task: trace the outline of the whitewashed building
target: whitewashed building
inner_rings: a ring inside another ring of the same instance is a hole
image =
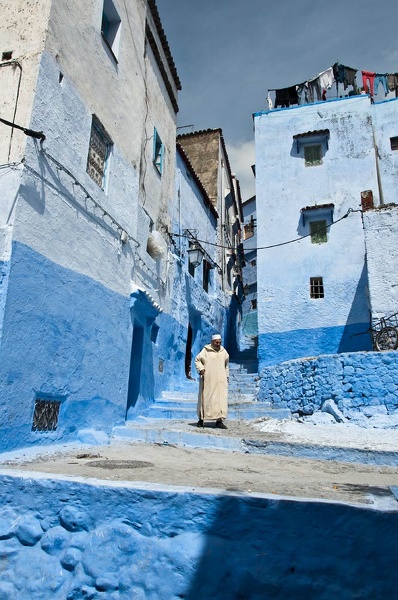
[[[397,254],[390,234],[390,243],[383,241],[384,255],[377,251],[377,235],[369,233],[366,247],[364,225],[376,222],[381,217],[371,217],[361,211],[397,202],[398,153],[397,100],[391,99],[374,105],[367,95],[362,95],[258,113],[254,114],[256,149],[256,187],[258,231],[258,286],[259,360],[261,366],[275,365],[291,359],[372,349],[371,326],[373,312],[379,319],[384,311],[397,312],[395,297]],[[381,303],[380,296],[385,298],[386,278],[379,275],[385,268],[390,292],[388,302]],[[371,253],[373,275],[369,280],[367,251]],[[387,263],[390,259],[396,267],[390,268]],[[380,277],[378,284],[374,277],[377,272]]]

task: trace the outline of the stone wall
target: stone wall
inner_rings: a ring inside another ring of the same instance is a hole
[[[157,600],[239,598],[272,600],[294,598],[331,600],[337,598],[395,598],[397,585],[396,541],[398,532],[398,512],[385,512],[371,508],[312,501],[302,501],[180,488],[150,489],[148,485],[102,482],[93,479],[83,483],[71,480],[11,472],[0,474],[2,493],[0,503],[0,596],[2,600],[67,600]]]
[[[398,353],[393,352],[364,352],[328,355],[305,359],[288,361],[277,366],[264,368],[261,372],[259,399],[263,401],[270,401],[275,408],[287,407],[294,413],[301,411],[308,414],[321,408],[326,400],[332,399],[345,416],[349,417],[357,413],[362,413],[368,416],[378,413],[390,414],[398,410]]]

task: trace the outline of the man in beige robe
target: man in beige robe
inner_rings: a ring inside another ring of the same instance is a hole
[[[227,429],[227,427],[223,421],[227,416],[228,408],[228,388],[229,366],[229,355],[225,349],[221,344],[221,336],[217,334],[212,336],[211,344],[206,345],[195,358],[195,367],[200,376],[199,393],[197,410],[198,418],[197,427],[204,427],[204,420],[216,420],[216,428]]]

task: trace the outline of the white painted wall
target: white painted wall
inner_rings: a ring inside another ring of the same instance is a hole
[[[390,139],[393,137],[398,137],[398,98],[393,99],[373,105],[372,115],[375,133],[375,140],[377,145],[379,158],[378,162],[382,187],[382,192],[383,200],[384,204],[397,202],[398,198],[397,190],[398,188],[398,150],[392,150]]]
[[[363,214],[369,282],[369,292],[373,321],[377,321],[382,317],[387,317],[398,312],[398,249],[397,245],[398,233],[398,206],[391,206],[367,211]]]
[[[44,47],[48,18],[52,0],[3,0],[1,9],[0,36],[1,41],[0,52],[12,51],[12,60],[1,63],[0,72],[0,87],[1,91],[0,106],[0,116],[5,119],[18,124],[24,127],[29,127],[37,75],[40,59],[40,55]],[[0,163],[20,161],[24,152],[26,137],[23,133],[1,124],[0,147]],[[19,66],[14,63],[17,59]]]
[[[334,203],[333,222],[338,221],[350,209],[359,210],[362,190],[372,190],[377,204],[379,199],[371,117],[371,105],[368,96],[346,99],[266,112],[255,116],[258,247],[277,245],[309,234],[308,222],[303,226],[301,211],[303,207]],[[368,314],[364,291],[365,251],[362,221],[358,211],[329,228],[327,244],[312,244],[310,236],[294,243],[258,251],[258,296],[259,334],[278,333],[298,330],[305,331],[309,341],[297,352],[320,353],[327,348],[330,340],[329,328],[341,328],[341,333],[334,329],[336,352],[339,345],[338,339],[346,326],[367,322]],[[302,147],[298,155],[294,135],[325,129],[330,129],[330,140],[321,165],[306,167]],[[310,299],[310,277],[323,277],[325,295],[323,299]],[[275,342],[289,345],[288,340],[276,337]],[[289,358],[289,348],[284,355]]]

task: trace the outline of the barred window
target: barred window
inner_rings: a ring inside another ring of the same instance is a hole
[[[315,221],[310,222],[310,227],[311,243],[317,244],[326,243],[327,241],[327,224],[326,220],[321,220]]]
[[[49,400],[37,398],[35,401],[35,406],[32,427],[32,431],[40,431],[44,432],[49,431],[54,431],[57,429],[59,416],[60,405],[60,401],[54,400]]]
[[[320,144],[316,145],[312,145],[304,146],[304,150],[305,166],[317,166],[322,164],[322,148]]]
[[[314,299],[324,298],[324,293],[323,278],[321,277],[311,277],[310,280],[310,297]]]
[[[112,142],[97,118],[93,115],[87,165],[87,172],[92,179],[103,189],[105,189],[105,183],[107,168],[112,146]]]

